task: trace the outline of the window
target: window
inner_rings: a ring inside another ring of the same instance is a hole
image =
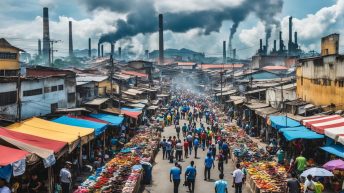
[[[11,92],[6,92],[0,93],[0,106],[3,106],[12,104],[16,103],[17,97],[17,91],[9,91]]]
[[[311,81],[313,84],[320,85],[321,83],[322,82],[318,79],[314,79]]]
[[[17,53],[13,53],[5,52],[7,53],[1,52],[0,53],[0,59],[16,59],[17,57]]]
[[[35,89],[31,90],[23,91],[23,96],[32,96],[39,95],[43,93],[43,89],[41,88],[39,89]]]
[[[57,86],[52,86],[51,88],[51,92],[53,92],[57,91]]]
[[[332,64],[334,63],[329,63],[329,68],[331,68],[332,69],[334,65]]]
[[[51,113],[54,113],[58,107],[58,103],[52,103],[51,106]]]
[[[331,80],[327,79],[323,79],[323,85],[326,86],[331,86]]]
[[[301,85],[303,85],[303,77],[301,77]]]
[[[49,93],[50,91],[50,87],[44,87],[44,93]]]
[[[59,91],[64,89],[64,85],[58,85],[58,89]]]
[[[338,83],[338,87],[344,87],[344,80],[339,80]]]
[[[75,92],[71,93],[68,93],[67,99],[68,101],[68,103],[75,102],[75,97],[76,99],[75,94]]]

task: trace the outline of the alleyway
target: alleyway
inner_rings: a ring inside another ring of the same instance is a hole
[[[214,192],[214,182],[219,179],[219,172],[217,168],[217,162],[215,162],[215,168],[211,170],[211,181],[204,181],[204,160],[207,150],[202,152],[202,149],[199,149],[198,154],[198,159],[194,159],[194,154],[179,164],[182,164],[183,170],[181,184],[179,187],[179,193],[184,193],[188,192],[187,187],[181,185],[184,180],[184,175],[185,169],[190,163],[193,159],[197,168],[197,174],[195,188],[195,193],[207,193]],[[169,180],[169,173],[170,169],[173,165],[167,160],[162,160],[162,151],[160,151],[156,158],[156,164],[153,169],[153,182],[151,186],[146,186],[144,193],[173,193],[173,184]],[[233,179],[231,174],[234,170],[234,164],[230,159],[228,163],[229,164],[225,164],[224,169],[225,180],[229,181],[228,182],[228,192],[234,192],[234,188],[231,187]],[[176,136],[176,132],[173,125],[168,127],[165,127],[164,132],[161,134],[167,138],[170,136]],[[248,193],[248,190],[245,186],[243,189],[243,193]],[[183,125],[187,120],[181,120],[180,124]],[[197,126],[199,126],[200,122],[197,122]]]

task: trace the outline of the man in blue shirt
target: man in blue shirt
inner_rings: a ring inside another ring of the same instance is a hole
[[[204,176],[204,180],[206,181],[207,179],[210,180],[210,172],[212,167],[214,168],[215,166],[214,161],[212,157],[211,153],[208,153],[204,163],[205,163]]]
[[[226,164],[228,163],[228,156],[230,159],[230,152],[229,147],[226,141],[225,140],[224,138],[223,140],[222,149]]]
[[[171,168],[170,173],[170,181],[171,183],[173,179],[174,187],[174,193],[178,193],[178,190],[180,182],[181,169],[177,166],[180,165],[176,162],[174,167]]]
[[[193,193],[194,192],[195,180],[197,173],[196,168],[194,166],[194,161],[191,161],[190,166],[187,167],[185,173],[185,180],[187,183],[187,187],[188,185],[189,192]]]
[[[215,193],[228,193],[228,186],[226,181],[224,179],[223,181],[224,175],[222,172],[219,176],[220,180],[216,181],[215,184]]]
[[[194,146],[195,154],[195,158],[197,158],[197,151],[199,146],[199,142],[198,137],[195,137],[193,144]]]

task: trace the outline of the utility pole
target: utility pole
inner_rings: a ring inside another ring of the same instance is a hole
[[[49,57],[49,66],[53,66],[54,60],[53,53],[58,51],[56,50],[54,50],[54,43],[58,43],[63,41],[60,40],[50,40],[51,47],[49,51],[50,51],[51,60]]]
[[[113,98],[113,81],[114,69],[113,56],[111,53],[110,58],[110,66],[111,64],[110,69],[109,79],[110,83],[110,89],[111,89],[110,93],[111,101]]]
[[[16,118],[17,122],[21,122],[21,74],[19,70],[17,78],[17,114]]]

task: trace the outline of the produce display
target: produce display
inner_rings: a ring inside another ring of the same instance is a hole
[[[247,166],[247,170],[250,177],[254,182],[255,184],[261,191],[266,192],[281,193],[285,191],[287,177],[287,173],[285,168],[283,166],[279,166],[276,162],[266,162],[250,163],[246,162],[241,164]]]
[[[141,165],[139,165],[141,161],[146,162],[151,160],[158,146],[160,138],[147,129],[145,129],[138,132],[138,134],[133,137],[117,155],[104,166],[100,168],[96,169],[95,173],[82,183],[74,193],[96,193],[100,192],[105,193],[110,192],[108,193],[118,192],[133,193],[136,187],[140,182],[142,173],[143,171]]]

